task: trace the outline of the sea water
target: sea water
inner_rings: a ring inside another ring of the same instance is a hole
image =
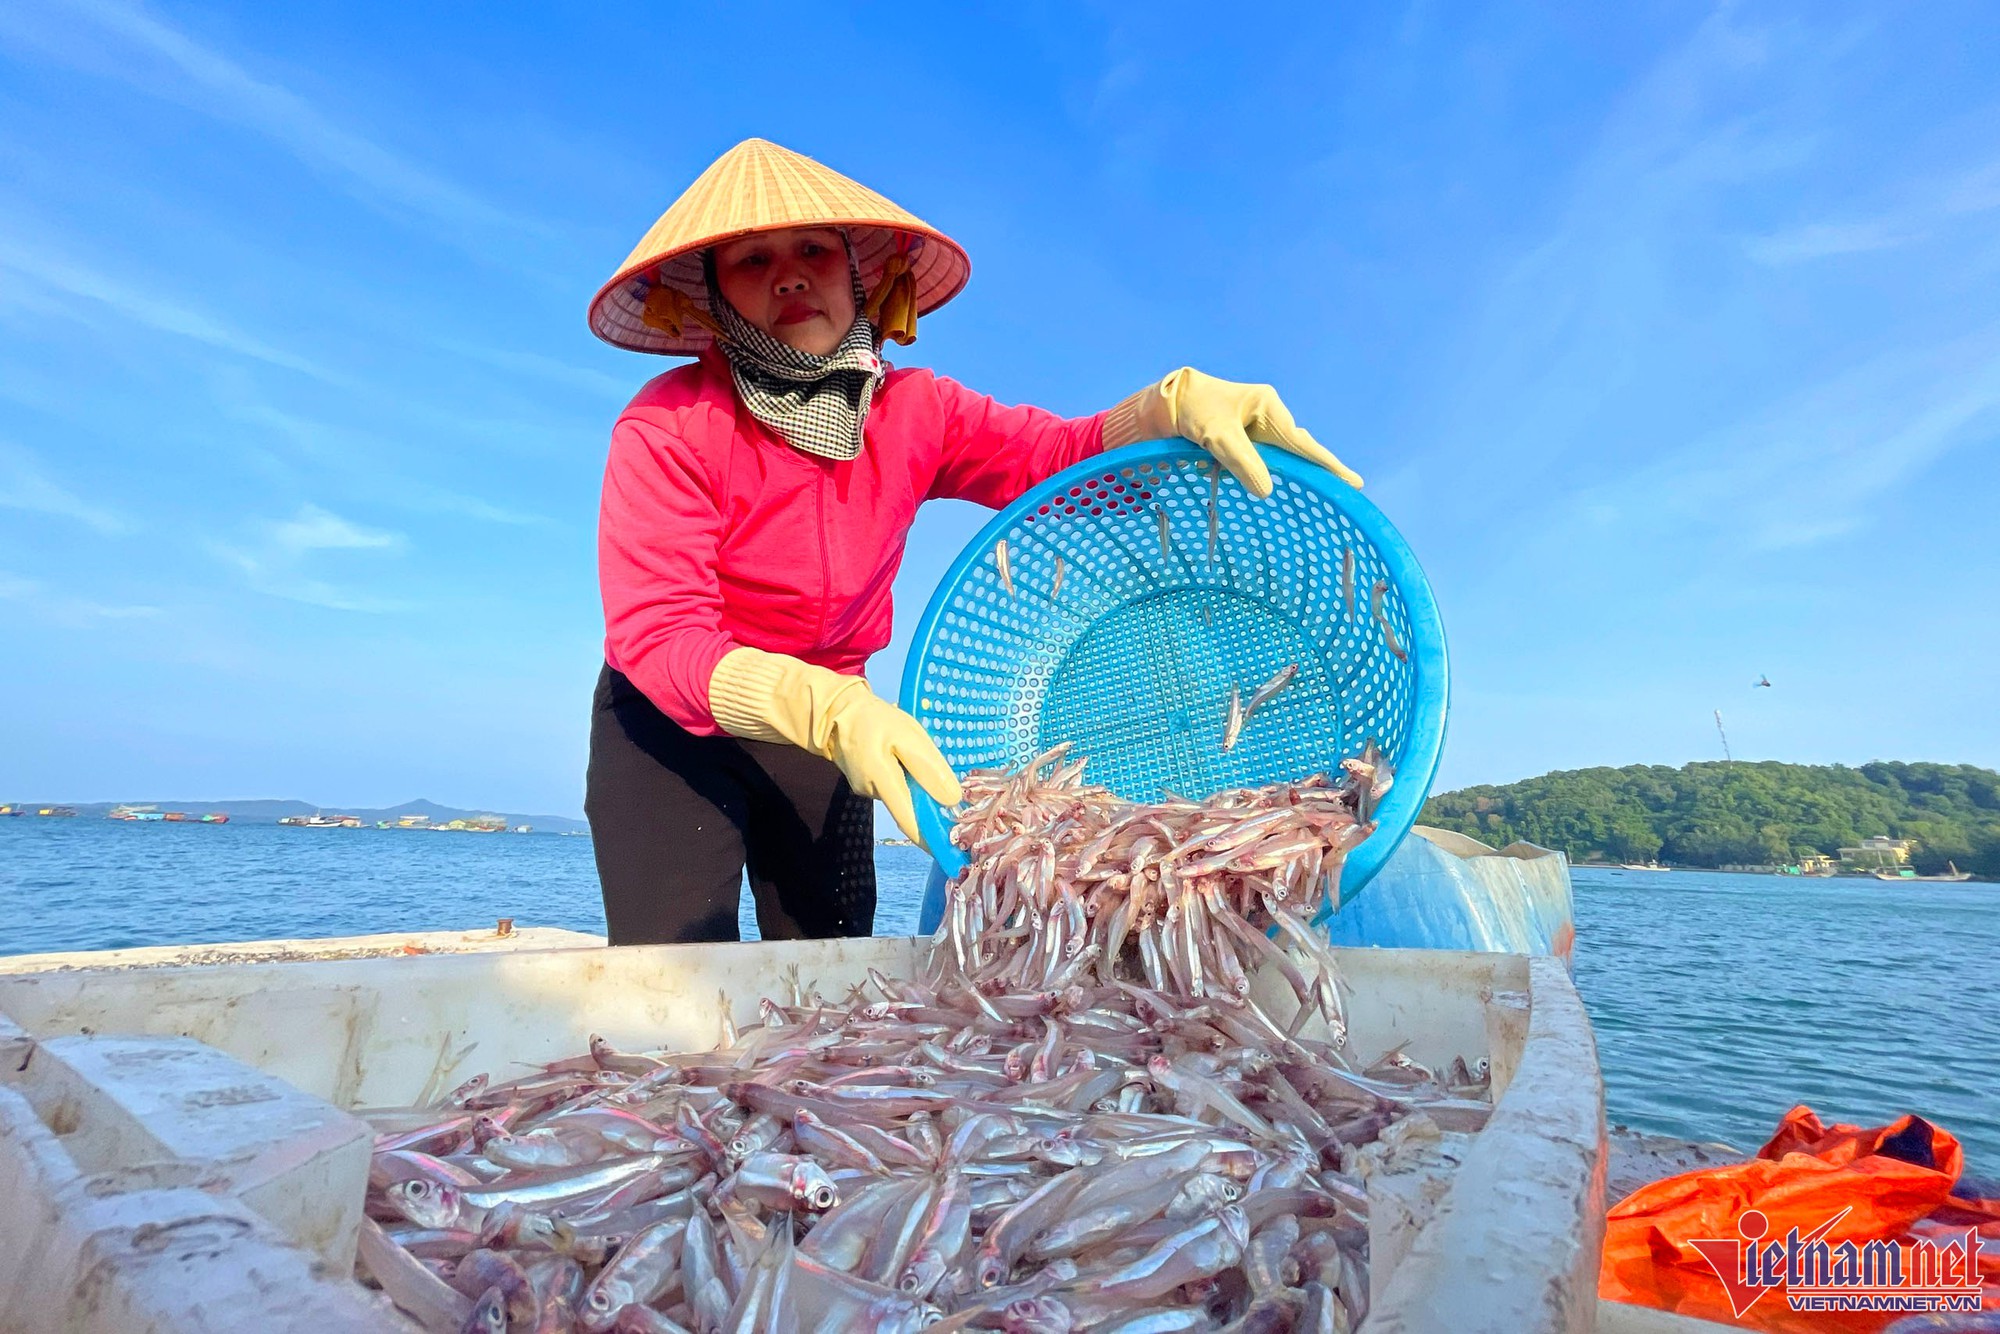
[[[1789,1106],[1807,1101],[1826,1118],[1877,1124],[1908,1110],[1929,1117],[1964,1139],[1975,1171],[2000,1176],[2000,886],[1577,869],[1575,977],[1595,1023],[1610,1120],[1644,1130],[1756,1148]],[[0,954],[481,927],[507,915],[519,923],[603,932],[591,842],[580,837],[149,823],[28,817],[0,820]],[[878,848],[878,934],[913,933],[930,862],[914,848]],[[745,895],[744,936],[756,936]]]
[[[1974,1172],[2000,1177],[2000,884],[1925,884],[1690,871],[1634,872],[1574,869],[1577,941],[1574,974],[1597,1033],[1610,1121],[1689,1138],[1716,1138],[1754,1151],[1789,1107],[1807,1102],[1826,1119],[1879,1125],[1907,1111],[1927,1117],[1961,1137]]]

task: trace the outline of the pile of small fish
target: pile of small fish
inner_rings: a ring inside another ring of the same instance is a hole
[[[1485,1069],[1432,1073],[1398,1050],[1360,1071],[1348,1060],[1335,958],[1309,924],[1390,776],[1372,749],[1340,777],[1135,806],[1082,781],[1082,764],[1053,751],[1018,772],[973,774],[953,837],[972,857],[917,979],[881,975],[831,1001],[792,977],[789,997],[761,1001],[761,1021],[702,1053],[631,1053],[593,1039],[588,1053],[500,1084],[477,1077],[431,1108],[370,1114],[378,1129],[361,1271],[428,1329],[479,1331],[956,1331],[1350,1330],[1367,1313],[1367,1193],[1355,1171],[1390,1126],[1477,1131],[1489,1111]]]

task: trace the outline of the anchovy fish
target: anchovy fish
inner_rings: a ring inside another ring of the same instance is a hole
[[[599,1334],[609,1329],[625,1306],[650,1303],[679,1281],[681,1248],[687,1225],[685,1218],[659,1222],[634,1235],[599,1274],[583,1296],[582,1327],[591,1334]]]
[[[1225,754],[1236,746],[1247,717],[1246,712],[1243,708],[1238,688],[1232,684],[1227,705],[1221,749]]]
[[[1170,519],[1164,507],[1156,505],[1154,509],[1160,552],[1163,561],[1169,561],[1171,557]]]
[[[1210,482],[1210,494],[1208,502],[1208,530],[1207,563],[1212,568],[1214,564],[1219,541],[1219,482],[1220,470],[1211,471]]]
[[[460,1327],[461,1334],[506,1334],[509,1324],[506,1295],[501,1287],[493,1286],[486,1289]]]
[[[1008,597],[1013,598],[1015,591],[1011,571],[1007,541],[1003,538],[997,542],[994,551],[995,561],[999,580]]]
[[[1355,557],[1352,547],[1343,548],[1342,559],[1341,586],[1346,618],[1350,620],[1354,617],[1356,607],[1355,588]]]
[[[1398,640],[1385,613],[1383,597],[1389,587],[1387,579],[1379,579],[1373,586],[1371,594],[1372,613],[1381,631],[1386,645],[1398,660],[1407,660],[1407,653]]]
[[[1404,1118],[1426,1117],[1425,1136],[1480,1134],[1490,1112],[1490,1061],[1474,1050],[1425,1064],[1403,1049],[1361,1054],[1347,1039],[1338,956],[1312,926],[1394,773],[1373,740],[1334,773],[1263,787],[1135,805],[1084,779],[1085,763],[1060,745],[1016,770],[969,773],[951,837],[969,864],[947,887],[947,919],[909,977],[874,972],[843,994],[822,995],[797,973],[708,1053],[614,1049],[604,1042],[519,1078],[465,1084],[467,1106],[369,1112],[382,1134],[370,1174],[359,1271],[427,1329],[490,1334],[710,1334],[773,1330],[1118,1331],[1336,1329],[1366,1316],[1368,1189],[1345,1169]],[[1225,744],[1297,675],[1289,666],[1249,696],[1231,689]]]
[[[1246,720],[1264,704],[1288,687],[1298,675],[1298,664],[1292,663],[1282,668],[1254,692],[1243,710]]]

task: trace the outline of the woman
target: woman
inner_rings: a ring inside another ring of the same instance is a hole
[[[916,720],[874,694],[860,673],[891,635],[891,587],[917,506],[945,495],[1002,507],[1047,476],[1107,448],[1179,434],[1204,447],[1260,497],[1272,484],[1250,441],[1270,442],[1360,482],[1294,422],[1273,391],[1180,370],[1105,412],[1069,421],[1034,407],[1006,407],[922,368],[890,369],[879,356],[884,337],[911,343],[917,320],[963,289],[970,263],[956,243],[880,196],[811,160],[757,139],[727,152],[665,213],[590,306],[593,332],[620,347],[698,358],[645,384],[614,425],[604,484],[599,543],[607,660],[595,693],[587,800],[611,944],[736,940],[739,886],[746,866],[766,939],[871,934],[875,900],[871,801],[881,799],[904,832],[916,838],[908,779],[948,806],[961,798],[957,779]]]

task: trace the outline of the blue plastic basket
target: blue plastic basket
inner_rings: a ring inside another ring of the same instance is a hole
[[[1261,452],[1274,477],[1274,495],[1260,502],[1196,448],[1176,440],[1126,447],[1061,472],[995,516],[949,568],[918,625],[906,663],[900,704],[922,723],[955,771],[1016,766],[1063,740],[1090,761],[1085,777],[1131,800],[1157,800],[1165,791],[1197,800],[1226,789],[1292,780],[1329,769],[1373,739],[1395,763],[1397,780],[1376,814],[1377,830],[1344,861],[1341,903],[1363,887],[1405,837],[1428,793],[1443,746],[1448,691],[1447,648],[1431,588],[1406,543],[1372,502],[1325,470],[1270,448]],[[933,931],[943,909],[943,878],[964,868],[944,810],[913,786],[919,825],[939,864],[925,900],[921,930]],[[1226,754],[1220,745],[1232,685],[1245,698],[1288,663],[1300,669],[1291,686],[1259,709]],[[1382,612],[1405,656],[1391,650],[1372,607],[1372,589],[1383,579]],[[1006,540],[1014,591],[1003,588],[995,549]],[[1352,611],[1343,592],[1343,554],[1354,555]]]

